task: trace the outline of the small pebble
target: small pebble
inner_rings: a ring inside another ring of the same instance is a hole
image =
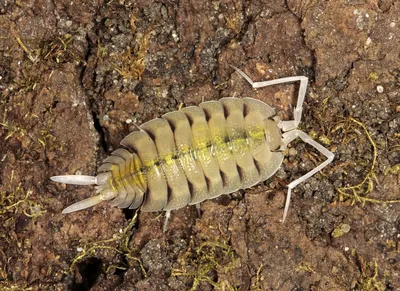
[[[294,156],[297,155],[297,150],[294,148],[290,148],[289,150],[289,154],[290,156]]]
[[[378,93],[383,93],[384,89],[383,86],[379,85],[378,84],[377,88],[376,88]]]

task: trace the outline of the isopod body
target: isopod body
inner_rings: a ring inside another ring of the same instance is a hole
[[[110,200],[112,206],[134,209],[139,208],[144,212],[167,211],[167,219],[171,211],[209,199],[250,187],[271,177],[279,168],[284,157],[283,152],[289,142],[299,137],[322,152],[328,159],[316,168],[288,185],[288,196],[284,214],[285,218],[289,204],[291,189],[327,165],[333,158],[333,154],[297,128],[300,118],[307,82],[306,77],[292,77],[256,83],[241,71],[235,68],[238,72],[256,88],[284,82],[301,81],[299,97],[292,121],[280,121],[273,108],[261,101],[251,98],[241,98],[229,97],[214,101],[203,102],[198,106],[186,107],[181,110],[168,113],[159,118],[148,121],[124,138],[121,142],[122,147],[111,153],[98,170],[101,174],[95,177],[77,175],[53,176],[52,180],[69,184],[82,185],[96,184],[97,195],[78,202],[64,209],[63,214],[87,208],[105,200]]]

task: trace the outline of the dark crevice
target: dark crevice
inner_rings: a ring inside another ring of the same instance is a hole
[[[90,290],[93,285],[94,285],[97,279],[100,275],[102,271],[102,262],[100,259],[96,258],[90,258],[78,264],[77,263],[78,270],[82,279],[82,281],[81,282],[77,282],[75,277],[74,281],[71,286],[71,290],[78,291],[83,291]]]
[[[91,98],[87,98],[88,106],[92,115],[95,130],[98,132],[99,136],[99,144],[102,149],[106,152],[108,151],[108,147],[105,139],[105,135],[102,127],[96,113],[95,106],[92,99]],[[88,35],[86,38],[88,45],[85,56],[84,57],[84,63],[88,63],[89,59],[92,54],[92,49],[97,51],[97,44],[93,44]],[[85,74],[85,69],[86,67],[80,71],[79,79],[81,84],[81,88],[85,88],[85,86],[83,82]],[[95,78],[95,76],[92,77]]]
[[[93,48],[96,52],[97,46],[97,44],[93,44],[90,39],[88,35],[86,35],[86,40],[88,44],[88,45],[85,56],[84,57],[84,61],[83,63],[87,64],[92,53],[91,53]],[[83,66],[83,68],[80,72],[79,79],[81,83],[82,88],[85,88],[83,81],[85,73],[87,67],[85,66]],[[93,77],[94,79],[94,76]]]
[[[106,152],[108,151],[108,148],[103,129],[101,126],[100,121],[97,116],[97,114],[93,111],[91,111],[93,119],[94,127],[98,133],[99,135],[99,144],[102,149]]]
[[[136,211],[136,209],[133,209],[125,208],[123,209],[122,210],[122,211],[124,215],[126,220],[129,220],[133,218],[134,214]]]
[[[222,41],[219,45],[218,51],[217,49],[214,56],[217,64],[211,73],[212,77],[212,82],[214,85],[218,85],[216,83],[218,79],[217,74],[218,76],[218,63],[219,55],[229,46],[232,41],[232,40],[236,40],[239,44],[241,42],[248,31],[249,27],[252,22],[254,18],[253,16],[250,16],[246,14],[247,5],[243,5],[242,11],[241,11],[244,19],[243,23],[240,28],[240,32],[236,33],[230,37],[228,37]],[[222,88],[221,88],[217,91],[219,91],[219,97],[221,97]]]
[[[116,268],[114,272],[114,275],[122,277],[121,278],[121,282],[123,282],[123,277],[126,272],[126,270],[124,269]],[[129,263],[125,255],[123,255],[121,259],[122,266],[129,266]]]
[[[248,31],[250,25],[253,21],[255,17],[253,16],[248,16],[246,13],[246,6],[243,6],[243,15],[245,19],[243,23],[239,32],[236,37],[235,37],[231,39],[235,39],[239,42],[241,42]]]
[[[57,105],[59,102],[58,100],[55,100],[52,104],[51,108],[54,109],[55,109]]]
[[[349,85],[348,79],[350,76],[354,68],[356,63],[362,59],[360,58],[358,58],[352,62],[351,63],[347,70],[341,76],[337,76],[335,79],[331,79],[326,82],[326,86],[334,89],[337,91],[341,92],[345,90]]]

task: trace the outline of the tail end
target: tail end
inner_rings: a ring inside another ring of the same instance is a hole
[[[65,214],[85,209],[93,206],[105,200],[109,200],[115,197],[118,193],[109,189],[108,190],[107,181],[111,177],[111,173],[107,172],[108,173],[102,173],[97,176],[77,175],[70,175],[52,176],[50,179],[55,182],[74,185],[96,185],[96,192],[98,195],[90,197],[81,201],[75,203],[69,206],[61,212]]]
[[[66,184],[77,185],[92,185],[97,184],[97,177],[93,176],[79,175],[63,175],[61,176],[53,176],[50,178],[52,181]]]
[[[63,214],[65,214],[81,210],[91,207],[99,203],[103,200],[100,195],[96,195],[75,203],[69,206],[62,211]]]

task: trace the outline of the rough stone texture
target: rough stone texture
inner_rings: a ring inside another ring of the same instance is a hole
[[[383,201],[400,199],[400,2],[392,0],[380,1],[317,1],[313,0],[237,1],[80,1],[1,1],[0,9],[0,290],[184,290],[193,287],[202,290],[400,290],[400,207],[399,203],[356,203],[347,196],[341,201],[338,189],[360,184],[369,172],[374,156],[372,146],[364,127],[377,147],[377,160],[369,180],[373,188],[367,199]],[[49,176],[78,173],[94,175],[99,164],[135,126],[172,110],[227,96],[247,96],[260,99],[276,108],[281,119],[289,119],[296,100],[298,84],[288,84],[253,90],[229,65],[240,67],[256,81],[295,75],[307,75],[310,81],[301,128],[335,153],[335,161],[323,171],[295,188],[287,223],[280,224],[287,184],[313,168],[324,159],[320,154],[300,141],[293,142],[281,168],[274,177],[255,187],[202,203],[200,219],[194,206],[173,212],[166,235],[162,233],[163,216],[158,213],[138,213],[136,221],[129,223],[135,212],[108,207],[105,203],[87,210],[67,215],[61,214],[63,207],[94,194],[92,187],[75,187],[52,183]],[[350,232],[335,235],[343,224],[350,226]],[[363,197],[368,187],[367,183],[356,192]]]

